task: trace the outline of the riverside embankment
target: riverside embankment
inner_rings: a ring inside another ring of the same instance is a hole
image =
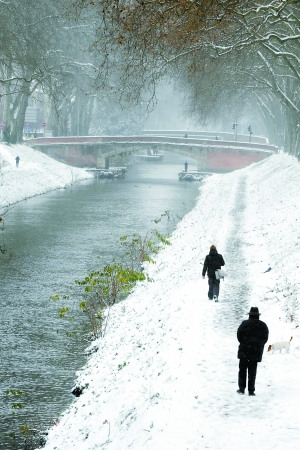
[[[1,172],[0,183],[0,203],[4,226],[0,234],[2,250],[0,279],[1,289],[0,315],[1,347],[0,388],[1,394],[0,411],[1,415],[0,434],[14,433],[18,434],[19,426],[42,428],[48,427],[73,400],[71,390],[76,376],[74,372],[86,362],[84,350],[88,344],[85,328],[71,339],[65,334],[72,329],[67,322],[60,319],[58,312],[60,305],[48,299],[58,292],[70,295],[74,303],[81,301],[73,280],[84,278],[90,270],[94,270],[104,261],[119,257],[118,239],[122,235],[129,235],[134,232],[143,232],[161,226],[163,231],[171,231],[180,218],[193,207],[198,191],[198,184],[183,184],[178,182],[177,174],[185,162],[180,159],[166,156],[162,163],[130,166],[124,179],[112,180],[99,180],[93,178],[83,170],[61,164],[25,146],[0,147]],[[169,223],[154,224],[153,220],[158,218],[167,209],[172,214]],[[6,450],[14,445],[15,440],[0,439],[0,447]],[[7,391],[22,391],[23,396],[5,395]],[[19,168],[16,168],[15,158],[18,154],[20,158]],[[78,309],[77,323],[80,330],[81,317]],[[12,409],[17,404],[24,409]]]
[[[231,449],[296,450],[299,444],[300,432],[298,417],[298,401],[300,393],[298,377],[300,366],[299,297],[300,237],[299,233],[300,203],[300,166],[296,159],[281,153],[245,169],[224,175],[214,175],[205,181],[196,205],[183,219],[172,234],[171,245],[160,252],[154,264],[145,265],[145,269],[153,281],[140,283],[126,300],[111,309],[106,336],[92,344],[95,351],[84,368],[77,373],[77,385],[84,389],[82,395],[76,398],[49,433],[46,450],[81,449],[93,450],[99,448],[109,450],[131,449],[196,450],[207,448],[218,450]],[[258,368],[255,398],[236,394],[238,368],[236,330],[252,306],[257,306],[270,330],[269,343],[293,337],[290,353],[284,354],[266,352]],[[226,260],[227,277],[222,284],[219,304],[207,301],[207,281],[201,279],[202,263],[211,243],[215,243]]]

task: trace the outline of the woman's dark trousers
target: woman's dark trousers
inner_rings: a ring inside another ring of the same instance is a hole
[[[211,301],[212,300],[214,296],[219,297],[220,284],[220,280],[217,280],[213,278],[209,278],[208,281],[209,288],[208,293],[208,297]]]
[[[239,367],[238,381],[239,389],[243,391],[244,391],[246,387],[247,375],[247,369],[248,371],[248,389],[249,393],[254,393],[255,389],[255,384],[257,368],[257,361],[252,361],[248,360],[245,358],[240,358]]]

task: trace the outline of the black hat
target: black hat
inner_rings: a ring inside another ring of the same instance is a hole
[[[259,310],[257,307],[251,307],[251,308],[248,314],[250,315],[248,316],[256,316],[260,315]]]

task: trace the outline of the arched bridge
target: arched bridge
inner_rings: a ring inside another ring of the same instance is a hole
[[[225,140],[221,137],[215,136],[215,139],[209,139],[202,136],[189,137],[186,132],[182,137],[145,135],[137,136],[113,136],[61,137],[38,138],[27,141],[29,145],[56,159],[76,166],[87,167],[108,168],[111,160],[118,155],[155,152],[153,153],[170,152],[177,153],[196,160],[199,171],[209,171],[222,172],[234,170],[249,165],[277,152],[277,147],[261,142],[245,142]]]

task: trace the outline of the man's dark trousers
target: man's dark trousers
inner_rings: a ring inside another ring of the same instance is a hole
[[[245,390],[246,386],[247,376],[247,369],[248,371],[248,390],[250,393],[254,393],[255,389],[255,384],[257,368],[257,362],[255,361],[248,360],[245,358],[240,358],[239,367],[238,381],[239,389],[241,390]]]

